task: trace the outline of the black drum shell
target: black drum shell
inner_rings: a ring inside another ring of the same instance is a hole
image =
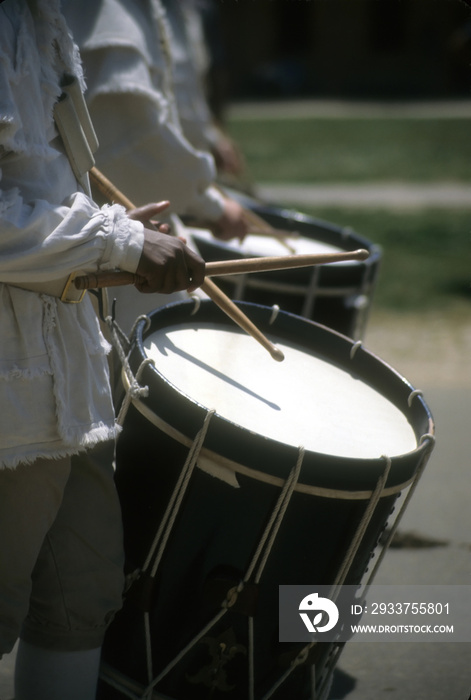
[[[355,489],[372,490],[385,466],[384,460],[368,460],[368,469],[357,460],[335,459],[324,454],[306,453],[300,482],[319,488],[336,488],[345,498],[294,492],[258,586],[248,585],[244,596],[158,686],[159,697],[181,700],[245,700],[247,693],[247,616],[254,616],[256,698],[263,696],[304,645],[278,642],[278,585],[332,584],[368,504],[368,497],[354,498]],[[278,497],[280,487],[239,472],[237,489],[195,468],[156,577],[145,592],[132,590],[105,639],[103,659],[142,687],[147,684],[142,608],[149,609],[155,673],[162,669],[218,611],[225,595],[244,575]],[[189,450],[154,425],[132,406],[118,442],[116,481],[122,505],[128,571],[141,568]],[[407,404],[412,388],[401,376],[361,347],[350,360],[353,342],[322,326],[281,312],[273,328],[267,323],[272,310],[248,304],[239,305],[262,330],[299,343],[308,350],[322,353],[342,366],[353,361],[352,369],[407,412],[418,438],[433,431],[432,416],[420,395]],[[297,459],[297,449],[255,436],[215,416],[217,428],[208,434],[204,445],[252,468],[284,479]],[[402,490],[400,485],[414,476],[424,456],[425,443],[411,454],[392,458],[389,487],[393,491],[379,500],[344,583],[359,584]],[[151,387],[148,402],[167,422],[192,437],[200,427],[206,410],[185,397],[171,397],[175,390],[150,366],[143,380]],[[297,668],[273,699],[309,698],[310,667],[314,662],[319,675],[335,651],[335,645],[318,643],[307,663]],[[151,315],[150,332],[189,320],[193,301],[166,306]],[[212,649],[221,640],[233,639],[235,652],[216,678],[220,684],[208,690],[205,669],[210,668]],[[211,302],[203,302],[193,322],[230,323]],[[134,370],[144,356],[142,346],[143,324],[130,357]],[[122,699],[124,695],[102,683],[98,697],[102,700]],[[357,467],[363,474],[350,475]]]
[[[313,268],[298,268],[272,272],[254,273],[247,277],[247,284],[239,288],[240,279],[217,278],[218,285],[232,298],[265,305],[278,304],[283,310],[307,317],[355,339],[361,338],[365,331],[380,268],[382,253],[381,247],[362,236],[349,227],[344,227],[289,209],[262,203],[254,199],[230,191],[231,195],[275,228],[299,233],[303,237],[334,246],[342,251],[349,251],[361,248],[368,250],[370,256],[366,260],[349,264],[319,266],[316,270],[316,291],[311,302],[307,299]],[[207,262],[232,259],[242,259],[247,256],[214,237],[210,239],[196,236],[195,241],[202,256]],[[285,291],[284,285],[293,285],[300,288],[296,293]]]

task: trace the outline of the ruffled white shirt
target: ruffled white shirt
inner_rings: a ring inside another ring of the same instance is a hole
[[[170,202],[169,212],[214,221],[223,216],[224,200],[213,184],[216,177],[215,163],[211,153],[196,149],[184,135],[175,98],[175,68],[170,46],[171,32],[161,0],[62,0],[62,7],[81,53],[87,79],[86,98],[100,144],[96,157],[98,167],[137,205],[167,198]]]
[[[220,134],[216,127],[206,98],[205,77],[209,69],[210,60],[205,41],[201,15],[194,0],[163,0],[168,21],[172,51],[173,87],[181,126],[186,137],[195,148],[210,152],[218,142]]]
[[[37,12],[33,19],[27,0],[5,0],[0,6],[0,408],[0,468],[16,466],[19,462],[31,462],[40,457],[57,457],[72,454],[114,436],[116,432],[106,357],[109,347],[101,334],[88,294],[81,304],[65,304],[49,294],[30,292],[20,286],[60,280],[73,271],[119,268],[135,272],[143,246],[143,225],[128,219],[123,208],[118,206],[99,208],[79,187],[54,126],[52,109],[61,91],[59,84],[64,72],[75,74],[82,81],[81,68],[76,48],[71,40],[57,0],[36,0]]]

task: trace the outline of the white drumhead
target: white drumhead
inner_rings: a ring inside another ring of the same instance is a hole
[[[308,353],[275,337],[270,338],[286,354],[283,362],[277,362],[251,337],[238,331],[221,328],[213,324],[204,324],[197,328],[190,324],[181,324],[150,334],[145,343],[146,356],[154,359],[158,371],[182,393],[209,409],[215,409],[219,415],[247,430],[295,447],[302,445],[310,451],[350,458],[377,458],[408,453],[418,448],[414,432],[403,413],[371,386],[323,357]]]
[[[218,244],[245,257],[284,256],[291,254],[326,254],[344,252],[342,248],[310,238],[300,236],[296,238],[287,238],[287,242],[292,250],[288,250],[286,246],[276,238],[256,235],[248,235],[242,243],[237,239],[225,242],[218,241]],[[208,231],[197,229],[190,229],[194,237],[196,244],[198,244],[198,239],[208,242],[215,242],[214,236]],[[329,264],[342,265],[355,265],[362,264],[358,261],[345,261]]]

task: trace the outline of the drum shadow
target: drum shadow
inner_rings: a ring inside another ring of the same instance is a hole
[[[263,403],[273,410],[281,411],[281,407],[253,391],[246,386],[228,376],[219,370],[209,365],[203,361],[193,356],[184,350],[176,346],[164,332],[158,339],[152,339],[152,343],[162,355],[167,355],[171,352],[203,370],[236,389]]]

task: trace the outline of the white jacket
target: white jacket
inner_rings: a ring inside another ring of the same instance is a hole
[[[64,0],[62,6],[82,56],[87,80],[86,98],[100,144],[96,157],[98,167],[137,205],[167,199],[171,202],[169,212],[181,215],[187,214],[212,221],[220,219],[225,204],[219,192],[211,186],[217,176],[214,161],[210,153],[196,150],[183,134],[175,98],[169,28],[163,6],[158,0]]]
[[[143,226],[139,223],[130,221],[119,206],[98,208],[80,188],[70,166],[53,121],[53,107],[61,92],[59,82],[64,72],[82,76],[78,55],[59,9],[59,0],[36,0],[37,12],[33,19],[27,0],[0,3],[0,373],[0,468],[33,461],[39,457],[57,457],[75,453],[102,440],[110,439],[116,432],[105,353],[110,349],[102,336],[89,297],[79,304],[65,304],[49,294],[27,291],[20,286],[62,280],[70,271],[120,268],[135,271],[143,246]]]

